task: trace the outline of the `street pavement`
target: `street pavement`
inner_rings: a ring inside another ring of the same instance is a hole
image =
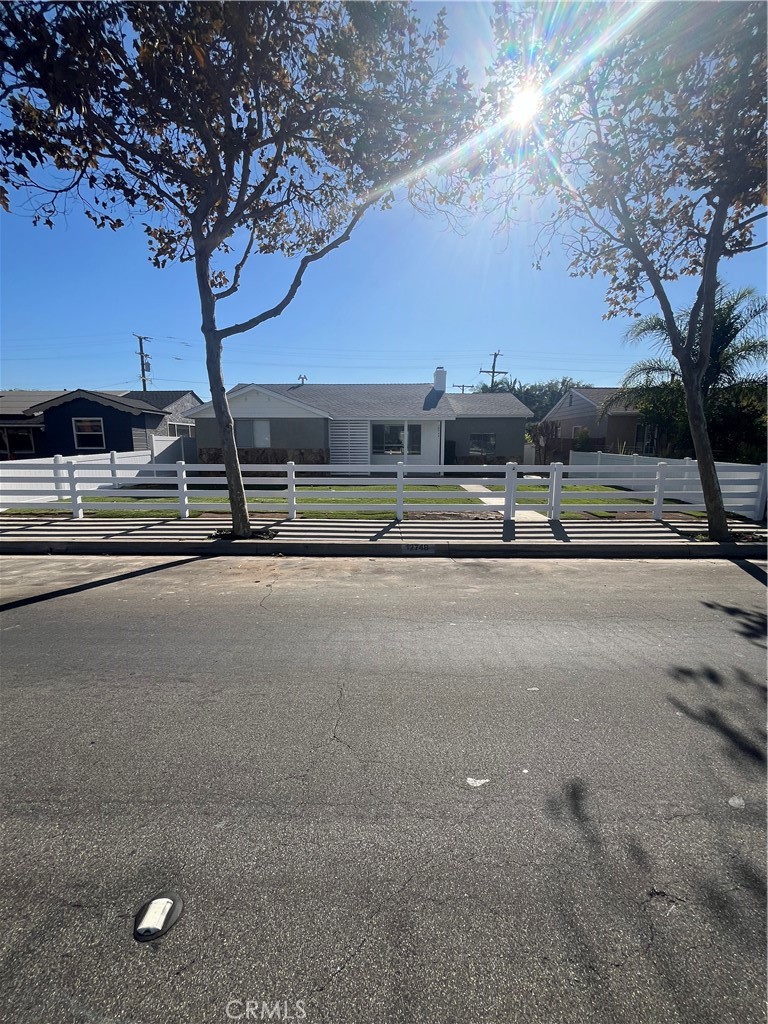
[[[0,1021],[47,1024],[259,1021],[364,1022],[749,1024],[765,1018],[765,563],[721,561],[80,557],[6,557],[0,618],[4,813]],[[169,887],[183,895],[185,912],[162,940],[141,944],[132,939],[133,915],[150,896]]]

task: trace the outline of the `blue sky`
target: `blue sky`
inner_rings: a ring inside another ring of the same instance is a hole
[[[555,249],[540,271],[532,269],[532,226],[522,226],[508,239],[495,236],[492,223],[479,217],[469,221],[465,235],[455,233],[438,217],[427,218],[403,203],[392,210],[371,212],[346,245],[309,269],[296,299],[280,318],[225,344],[224,371],[228,387],[240,381],[294,382],[302,372],[312,382],[401,382],[430,380],[437,363],[447,367],[449,385],[478,383],[480,367],[490,368],[490,353],[500,348],[499,367],[527,383],[568,374],[602,387],[617,383],[624,370],[647,351],[622,344],[628,320],[604,321],[604,282],[569,278],[564,256]],[[151,337],[152,385],[159,390],[191,387],[203,398],[209,397],[193,268],[188,263],[156,271],[149,263],[140,220],[117,232],[98,231],[75,209],[53,229],[33,228],[28,214],[3,215],[1,229],[0,385],[4,388],[139,388],[136,332]],[[219,305],[220,325],[252,316],[281,298],[296,264],[275,256],[250,260],[239,294]],[[471,65],[476,74],[489,53],[484,4],[456,4],[451,8],[452,56]],[[721,278],[731,286],[766,289],[766,257],[761,251],[723,263]],[[690,281],[672,295],[681,306],[690,298]],[[649,301],[643,311],[657,312]]]

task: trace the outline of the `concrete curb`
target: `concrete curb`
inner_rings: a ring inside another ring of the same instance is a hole
[[[0,555],[133,555],[150,556],[196,555],[205,557],[236,556],[368,557],[401,558],[445,557],[456,558],[508,558],[671,559],[765,559],[768,552],[764,543],[730,543],[688,542],[656,544],[650,543],[590,542],[459,542],[409,543],[385,541],[371,542],[336,541],[332,542],[272,541],[245,540],[172,541],[81,540],[75,541],[33,540],[0,540]]]

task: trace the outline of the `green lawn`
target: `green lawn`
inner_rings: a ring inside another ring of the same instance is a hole
[[[333,510],[335,504],[363,505],[369,503],[384,504],[387,499],[344,498],[344,488],[333,488],[323,485],[297,486],[297,503],[302,518],[387,519],[394,517],[394,507],[377,510]],[[105,518],[178,518],[178,502],[176,498],[124,497],[88,493],[83,495],[84,514],[88,517]],[[612,504],[633,504],[652,505],[652,499],[636,497],[624,489],[605,485],[582,486],[575,484],[563,486],[561,504],[577,503],[581,505],[598,504],[607,500]],[[434,497],[410,499],[412,505],[444,504],[448,513],[455,504],[473,504],[490,512],[499,510],[483,505],[480,498],[453,485],[432,485],[406,484],[405,491],[434,491]],[[69,515],[71,506],[68,499],[63,499],[58,506],[33,506],[7,509],[5,514],[30,516]],[[517,504],[545,505],[548,488],[546,484],[520,484],[517,489]],[[286,512],[285,488],[275,488],[273,495],[249,499],[249,507],[256,513],[263,504],[284,504]],[[196,497],[192,492],[189,497],[191,507],[190,518],[197,518],[213,510],[194,510],[194,504],[227,504],[226,497]],[[351,485],[349,490],[395,492],[395,484]],[[311,492],[319,490],[338,490],[339,497],[316,499]],[[301,512],[301,505],[321,501],[329,508]],[[569,498],[569,492],[595,492],[594,498]],[[596,509],[592,514],[601,518],[614,518],[614,512]],[[102,503],[120,503],[124,508],[98,508]],[[488,485],[488,491],[504,492],[504,485]],[[578,518],[580,513],[563,511],[561,518]],[[263,513],[280,518],[282,510]],[[691,512],[692,516],[705,517],[705,513]]]
[[[100,518],[178,518],[178,500],[174,497],[148,497],[83,494],[84,516]],[[332,511],[335,504],[386,504],[387,498],[344,497],[343,488],[333,488],[322,485],[297,486],[297,505],[323,501],[330,509],[301,512],[302,518],[365,518],[372,519],[391,518],[394,514],[394,499],[391,507],[378,510],[344,510]],[[435,491],[434,497],[410,499],[412,504],[474,504],[482,506],[480,500],[452,485],[413,485],[404,486],[405,491]],[[65,515],[71,513],[70,499],[64,499],[56,506],[30,506],[5,510],[7,515]],[[263,504],[284,504],[287,514],[287,502],[284,488],[276,488],[273,495],[249,499],[249,507],[256,513]],[[192,492],[189,496],[190,518],[197,518],[213,510],[194,511],[194,504],[227,504],[227,497],[195,497]],[[350,485],[350,490],[395,493],[395,484],[376,485]],[[339,497],[316,499],[311,492],[339,490]],[[118,503],[126,508],[99,508],[98,505]],[[279,517],[282,511],[278,510],[268,514]]]
[[[627,492],[626,489],[602,485],[581,486],[577,485],[564,485],[561,494],[561,504],[576,503],[580,504],[599,503],[606,501],[606,493],[611,495],[610,504],[653,504],[652,499],[632,497],[632,492]],[[548,490],[548,485],[524,484],[517,487],[516,504],[537,503],[544,503]],[[569,492],[596,492],[596,498],[569,498]],[[492,491],[504,491],[504,485],[488,485],[488,489]],[[529,495],[520,492],[535,492]]]

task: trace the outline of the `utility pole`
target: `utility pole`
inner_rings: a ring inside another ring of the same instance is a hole
[[[147,385],[147,378],[150,372],[150,356],[144,352],[144,342],[151,340],[148,336],[144,336],[137,334],[133,335],[138,339],[139,349],[136,354],[140,355],[142,389],[145,393],[148,390]]]
[[[507,375],[508,371],[497,370],[496,365],[498,357],[503,354],[501,351],[497,351],[491,354],[493,361],[491,370],[480,369],[478,373],[490,375],[491,379],[491,390],[495,386],[496,376],[500,377]]]
[[[458,389],[459,388],[461,389],[461,393],[464,394],[466,389],[472,387],[472,385],[458,385],[454,384],[453,387]]]

